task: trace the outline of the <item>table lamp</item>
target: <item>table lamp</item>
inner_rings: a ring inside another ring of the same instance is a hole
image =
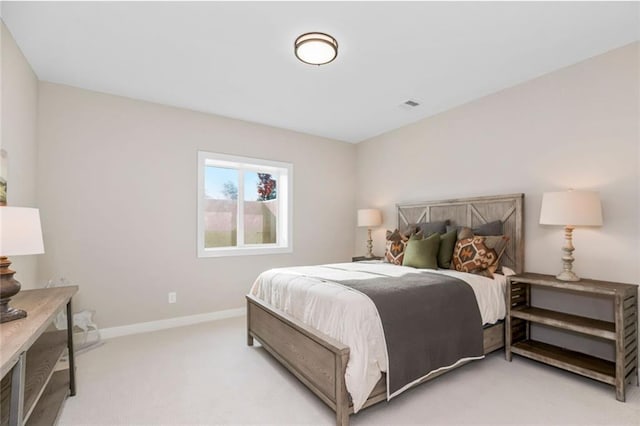
[[[34,208],[12,207],[2,206],[0,210],[0,323],[6,322],[26,317],[27,313],[23,310],[9,307],[9,300],[20,291],[20,283],[13,277],[16,272],[8,268],[11,264],[7,256],[30,255],[44,253],[42,234],[40,221],[39,210]]]
[[[359,209],[357,212],[357,223],[358,227],[367,227],[368,229],[367,251],[366,258],[373,258],[374,256],[372,252],[372,243],[371,228],[382,225],[382,219],[381,212],[376,209]]]
[[[602,217],[602,209],[599,196],[597,192],[571,190],[563,192],[548,192],[543,194],[540,216],[540,224],[551,225],[563,225],[565,229],[565,244],[562,249],[564,253],[562,257],[563,271],[555,277],[563,281],[577,281],[581,279],[572,271],[573,255],[574,247],[572,243],[572,231],[577,226],[601,226],[603,222]]]

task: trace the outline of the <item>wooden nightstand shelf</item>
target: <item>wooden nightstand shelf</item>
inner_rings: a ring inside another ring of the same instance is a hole
[[[526,273],[508,277],[505,349],[506,360],[510,361],[513,353],[570,371],[615,386],[616,390],[616,400],[625,401],[625,387],[635,377],[638,382],[638,304],[637,285],[584,279],[578,282],[562,282],[552,276],[532,273]],[[578,294],[604,295],[611,298],[614,309],[614,321],[610,322],[531,306],[530,299],[531,286],[536,286],[566,290]],[[530,323],[535,323],[608,340],[615,346],[615,361],[611,361],[530,339]]]
[[[378,256],[374,256],[370,258],[368,258],[364,256],[355,256],[357,257],[352,257],[352,262],[356,262],[372,260],[382,260],[383,258],[384,257]]]

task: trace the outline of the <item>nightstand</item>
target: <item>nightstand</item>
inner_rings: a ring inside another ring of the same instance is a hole
[[[368,258],[364,256],[355,256],[357,257],[352,257],[352,262],[357,262],[371,260],[382,260],[383,258],[384,257],[378,256],[374,256],[370,258]]]
[[[510,362],[513,353],[572,372],[615,386],[616,390],[616,399],[624,402],[626,385],[634,378],[638,384],[638,285],[583,279],[577,282],[563,282],[550,275],[525,273],[508,277],[506,297],[505,357]],[[604,296],[610,298],[614,311],[614,321],[610,322],[531,306],[530,297],[532,286],[561,290],[576,294],[587,294]],[[530,338],[530,323],[535,323],[608,340],[615,348],[615,361],[610,361],[550,344],[536,341]]]

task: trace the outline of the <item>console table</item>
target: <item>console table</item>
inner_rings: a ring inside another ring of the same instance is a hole
[[[0,425],[18,426],[29,425],[53,425],[56,421],[63,403],[67,396],[75,394],[75,367],[73,347],[73,318],[71,310],[71,299],[78,290],[77,286],[62,287],[21,291],[11,301],[12,306],[27,311],[26,318],[0,324],[0,339],[2,343],[0,351],[0,376],[2,380],[0,390]],[[67,330],[52,330],[51,325],[57,313],[66,306]],[[68,348],[69,369],[54,371],[57,363],[64,352]]]

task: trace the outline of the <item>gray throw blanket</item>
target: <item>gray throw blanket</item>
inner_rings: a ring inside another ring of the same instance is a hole
[[[387,373],[388,397],[392,397],[414,382],[436,369],[453,365],[462,358],[484,356],[482,321],[475,295],[471,287],[462,280],[439,274],[422,272],[409,274],[399,277],[382,276],[378,278],[359,280],[332,281],[354,289],[368,296],[374,303],[381,319],[386,341],[389,365]]]

